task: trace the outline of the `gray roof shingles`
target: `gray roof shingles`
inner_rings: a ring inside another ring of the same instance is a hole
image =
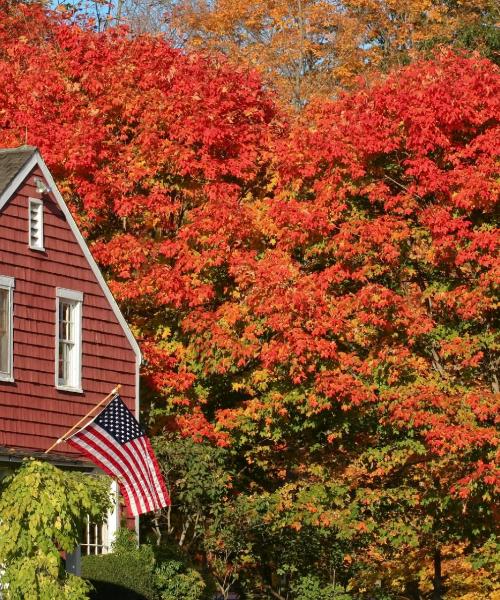
[[[22,168],[33,155],[36,152],[37,148],[32,146],[21,146],[21,147],[9,149],[0,149],[0,195],[5,191]]]

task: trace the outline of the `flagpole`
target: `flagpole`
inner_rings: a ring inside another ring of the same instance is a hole
[[[63,441],[76,429],[98,408],[108,400],[115,395],[116,395],[121,387],[121,384],[118,384],[110,393],[97,404],[84,416],[72,427],[62,436],[51,445],[45,452],[45,454],[49,453],[54,448]]]

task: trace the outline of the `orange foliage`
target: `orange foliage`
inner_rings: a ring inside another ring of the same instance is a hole
[[[159,37],[125,35],[121,28],[100,34],[60,17],[48,16],[38,7],[0,1],[0,145],[16,145],[24,141],[38,145],[66,195],[142,345],[145,358],[143,373],[169,426],[174,422],[184,435],[237,450],[245,480],[267,504],[262,520],[296,532],[331,527],[329,533],[350,541],[352,561],[379,575],[392,560],[406,567],[450,539],[480,544],[488,534],[498,480],[498,339],[495,327],[499,262],[497,153],[500,75],[490,61],[444,53],[436,61],[420,62],[337,100],[314,102],[288,127],[256,74],[238,69],[222,58],[176,52]]]
[[[291,101],[300,106],[315,96],[330,96],[337,93],[340,88],[351,87],[359,75],[370,76],[379,69],[403,65],[429,44],[452,43],[458,29],[479,24],[484,12],[494,8],[491,0],[468,0],[458,3],[452,3],[441,0],[348,0],[340,4],[329,0],[260,0],[256,2],[241,0],[220,0],[216,2],[182,0],[173,5],[169,17],[170,25],[186,40],[189,47],[221,51],[238,63],[258,68],[285,101]]]

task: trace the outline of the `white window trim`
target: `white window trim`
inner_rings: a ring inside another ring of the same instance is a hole
[[[9,292],[9,349],[8,356],[9,368],[8,372],[0,372],[0,381],[12,382],[14,381],[13,370],[13,336],[14,332],[13,327],[13,316],[14,312],[13,295],[13,291],[15,287],[15,279],[12,277],[4,276],[0,276],[0,288],[5,289]]]
[[[80,291],[73,290],[62,288],[56,288],[56,297],[77,302],[83,302],[83,293]]]
[[[55,386],[58,390],[79,393],[83,393],[81,382],[82,382],[82,324],[83,292],[61,288],[56,288],[56,306],[55,323],[56,327],[55,344]],[[75,303],[77,312],[75,321],[76,329],[75,327],[76,361],[73,367],[73,373],[76,384],[72,386],[60,384],[58,375],[59,373],[59,305],[61,300],[71,301]]]
[[[90,521],[90,517],[87,515],[84,525],[85,528],[83,538],[80,544],[80,548],[81,556],[91,556],[108,554],[110,551],[108,528],[108,524],[105,518],[102,523],[94,523]],[[91,543],[91,530],[94,529],[94,541]],[[98,536],[98,532],[99,528],[101,533],[101,543],[99,543]]]
[[[43,202],[42,200],[33,198],[28,198],[28,217],[29,215],[28,224],[28,232],[29,248],[33,250],[45,252],[44,243],[44,223]],[[41,207],[40,232],[40,241],[41,245],[36,245],[32,244],[32,240],[31,229],[32,225],[31,210],[32,205],[36,205],[37,207]]]
[[[83,555],[107,554],[111,552],[113,544],[115,541],[117,532],[120,527],[120,514],[119,489],[116,480],[110,480],[110,492],[112,503],[110,508],[102,523],[102,544],[94,544],[84,543],[85,539],[85,531],[79,545],[80,554]],[[85,524],[87,535],[87,542],[89,539],[89,527],[90,523],[88,517],[86,517]],[[99,470],[96,470],[97,473],[103,473]],[[94,551],[90,551],[92,548]]]

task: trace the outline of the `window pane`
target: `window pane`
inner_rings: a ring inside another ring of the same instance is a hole
[[[69,341],[73,341],[73,324],[74,306],[69,303],[61,301],[59,305],[59,336],[60,340]]]
[[[67,320],[69,321],[65,324],[65,339],[72,342],[73,340],[73,324],[71,320]]]
[[[93,523],[87,515],[81,541],[81,551],[82,555],[103,554],[107,549],[106,543],[107,539],[107,532],[106,525],[101,523]]]
[[[60,383],[64,385],[70,385],[71,366],[71,362],[72,350],[73,346],[71,343],[60,341],[59,344],[59,371],[58,375]]]
[[[58,317],[59,327],[59,339],[63,339],[63,329],[62,329],[64,321],[63,315],[64,309],[64,305],[61,301],[59,304],[59,313]]]
[[[10,334],[10,312],[9,301],[10,295],[8,290],[4,289],[0,289],[0,372],[7,373],[9,372],[9,354],[10,342],[9,338]]]
[[[80,379],[79,368],[79,355],[80,333],[77,329],[80,325],[80,302],[61,298],[63,299],[59,299],[58,322],[58,348],[59,354],[57,368],[58,383],[63,386],[78,387]]]
[[[96,543],[96,531],[97,527],[95,523],[90,523],[89,532],[90,533],[89,538],[89,545],[94,546]]]
[[[59,342],[59,357],[58,374],[58,378],[60,383],[66,383],[66,378],[65,374],[66,370],[65,366],[66,364],[64,354],[64,347],[65,347],[63,343]]]

